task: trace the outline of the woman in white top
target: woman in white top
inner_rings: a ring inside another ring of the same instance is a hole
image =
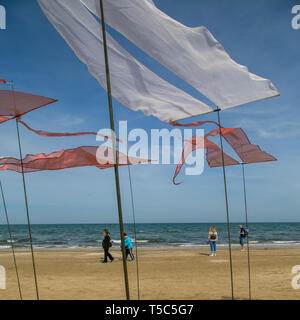
[[[210,244],[211,252],[210,256],[216,256],[216,243],[218,240],[218,234],[215,227],[213,226],[211,226],[208,235],[208,241],[206,241]]]

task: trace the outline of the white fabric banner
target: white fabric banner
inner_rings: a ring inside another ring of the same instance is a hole
[[[160,10],[150,0],[104,0],[104,14],[106,23],[121,33],[138,47],[195,88],[213,102],[218,108],[224,109],[279,95],[279,93],[271,81],[250,73],[247,68],[233,61],[223,47],[205,27],[190,28],[171,18]],[[100,16],[99,0],[81,0],[95,15]]]
[[[191,96],[182,90],[172,85],[158,76],[133,57],[107,33],[108,53],[109,57],[112,94],[120,103],[136,111],[140,110],[147,116],[152,115],[166,122],[170,122],[210,112],[214,109]],[[40,6],[48,19],[73,50],[80,60],[87,65],[89,71],[99,82],[102,87],[106,90],[106,80],[104,54],[101,25],[89,10],[78,0],[38,0]]]

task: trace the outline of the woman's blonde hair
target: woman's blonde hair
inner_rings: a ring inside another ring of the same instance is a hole
[[[210,232],[216,232],[216,230],[215,226],[211,226],[210,228]]]

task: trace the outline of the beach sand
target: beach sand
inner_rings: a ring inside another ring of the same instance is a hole
[[[208,257],[209,250],[204,248],[196,249],[147,249],[139,250],[139,259],[141,299],[231,299],[229,258],[227,249],[218,250],[217,257]],[[121,256],[119,251],[111,250],[116,259],[113,263],[103,264],[98,261],[104,254],[100,251],[88,251],[39,251],[35,252],[40,298],[45,299],[121,299],[125,297]],[[293,289],[291,283],[292,279],[295,275],[291,273],[292,266],[300,265],[300,248],[256,248],[252,247],[251,252],[252,299],[300,299],[300,290]],[[234,293],[236,299],[248,299],[248,280],[247,251],[243,252],[234,247],[233,253]],[[17,255],[23,295],[23,299],[35,299],[35,289],[30,252],[20,252]],[[6,268],[7,284],[6,290],[0,290],[0,299],[18,299],[18,291],[15,271],[13,263],[11,252],[0,252],[0,264]],[[137,299],[136,263],[128,262],[131,295],[132,299]]]

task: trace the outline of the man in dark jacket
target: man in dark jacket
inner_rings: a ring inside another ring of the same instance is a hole
[[[108,230],[106,228],[103,233],[104,234],[104,238],[102,242],[102,246],[104,250],[104,258],[103,263],[107,263],[107,258],[108,256],[111,261],[111,263],[114,259],[113,257],[109,252],[109,250],[112,245],[111,243],[110,234]]]
[[[247,229],[244,229],[242,225],[238,226],[240,227],[239,236],[240,234],[240,239],[241,251],[244,251],[245,250],[244,246],[246,237],[248,233],[246,230]]]

